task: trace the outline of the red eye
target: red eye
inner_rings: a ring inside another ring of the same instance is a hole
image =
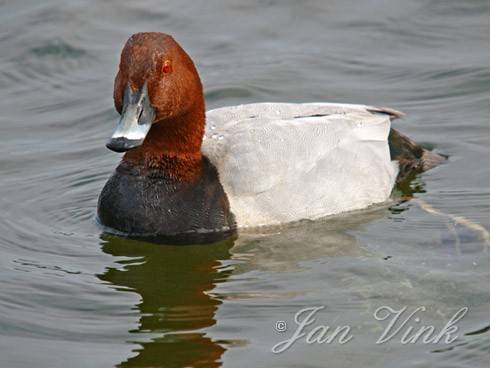
[[[165,74],[171,73],[172,71],[172,67],[170,61],[169,62],[168,60],[164,62],[162,68],[162,72]]]

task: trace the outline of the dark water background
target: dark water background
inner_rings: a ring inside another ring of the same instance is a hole
[[[490,228],[490,1],[423,0],[319,1],[234,0],[230,1],[9,1],[0,1],[0,366],[8,368],[33,367],[282,367],[488,367],[490,348],[490,245],[486,228]],[[93,219],[98,193],[120,158],[103,147],[117,120],[112,101],[112,84],[121,47],[132,33],[151,30],[172,33],[195,60],[204,82],[208,108],[259,101],[334,101],[392,106],[408,114],[394,125],[419,141],[430,143],[451,156],[449,163],[421,176],[413,184],[416,200],[328,220],[242,235],[237,239],[209,246],[171,247],[102,236]],[[443,326],[460,307],[470,308],[461,322],[458,340],[450,345],[404,345],[395,340],[383,345],[374,344],[385,324],[372,318],[375,310],[384,304],[393,308],[427,306],[419,324]],[[354,339],[345,345],[307,345],[303,341],[282,354],[271,354],[271,346],[291,335],[295,328],[293,318],[299,308],[326,305],[318,316],[318,324],[352,326]],[[280,334],[273,328],[279,319],[288,322],[289,330]]]

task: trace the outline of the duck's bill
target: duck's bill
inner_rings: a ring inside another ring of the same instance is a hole
[[[121,117],[117,126],[113,134],[106,144],[106,147],[116,152],[124,152],[142,145],[151,127],[156,113],[150,103],[146,82],[139,91],[133,92],[128,84],[125,90]]]

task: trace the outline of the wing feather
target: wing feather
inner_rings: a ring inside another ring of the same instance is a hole
[[[207,117],[206,139],[203,145],[203,151],[218,169],[221,181],[229,197],[231,206],[240,225],[253,226],[293,221],[306,218],[316,218],[332,214],[361,208],[388,199],[396,176],[396,166],[391,162],[387,139],[390,128],[390,119],[396,115],[394,111],[362,105],[316,103],[300,104],[263,103],[228,107],[209,111]]]

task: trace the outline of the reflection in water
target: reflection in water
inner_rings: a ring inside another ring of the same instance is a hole
[[[236,265],[235,274],[252,270],[263,270],[279,272],[289,272],[301,269],[301,262],[316,259],[335,257],[351,257],[368,256],[369,252],[352,233],[371,222],[383,218],[388,205],[384,204],[364,210],[338,215],[315,221],[303,221],[285,226],[277,226],[252,229],[242,232],[236,241],[232,251],[234,259],[239,259],[247,261]],[[314,238],[311,234],[315,234]]]
[[[282,225],[242,230],[232,250],[233,258],[246,260],[246,262],[236,266],[235,273],[251,269],[257,269],[273,271],[292,271],[298,269],[300,262],[325,257],[338,257],[347,256],[351,257],[368,256],[370,252],[352,232],[358,230],[363,226],[386,217],[386,209],[394,215],[398,215],[410,208],[405,205],[416,194],[425,192],[425,184],[420,177],[415,175],[409,177],[394,188],[391,202],[387,202],[369,207],[365,209],[327,217],[313,221],[308,220]]]
[[[197,330],[216,324],[215,313],[220,301],[208,293],[219,283],[226,281],[232,270],[220,268],[220,261],[230,259],[230,249],[233,245],[233,238],[215,244],[203,246],[163,246],[115,237],[106,237],[102,247],[104,252],[119,257],[130,257],[118,262],[122,268],[109,268],[98,278],[116,286],[118,290],[135,292],[141,295],[141,301],[137,306],[141,316],[138,329],[130,332],[136,334],[156,333],[159,337],[141,343],[136,355],[121,363],[118,367],[220,367],[219,361],[225,349],[221,344],[226,342],[218,343]]]
[[[136,306],[140,314],[139,327],[129,332],[145,336],[137,340],[136,355],[120,363],[118,367],[219,367],[222,355],[228,346],[237,341],[215,341],[200,330],[216,324],[215,313],[222,300],[232,296],[222,292],[218,299],[213,291],[216,285],[226,281],[232,272],[242,273],[255,269],[266,269],[276,271],[290,271],[298,267],[298,262],[323,256],[360,255],[365,253],[359,246],[355,236],[350,235],[347,231],[356,229],[363,224],[380,217],[383,209],[372,209],[361,213],[337,217],[324,221],[306,222],[286,227],[262,228],[260,233],[243,233],[239,239],[230,239],[209,245],[179,246],[160,245],[112,236],[103,236],[102,251],[115,257],[122,257],[116,262],[121,266],[108,268],[98,278],[113,285],[120,291],[139,293],[142,301]],[[247,260],[236,264],[234,269],[222,266],[222,260]],[[314,229],[319,230],[317,238],[313,240],[308,236]],[[269,290],[263,296],[280,298]],[[147,334],[152,336],[151,340],[140,342]],[[238,298],[248,297],[242,293],[237,293]]]
[[[230,339],[218,341],[202,330],[216,324],[216,311],[222,300],[276,300],[278,304],[296,298],[306,298],[303,283],[278,290],[271,288],[257,289],[246,284],[230,283],[216,291],[216,285],[227,281],[233,271],[235,281],[244,278],[253,283],[253,271],[269,272],[267,278],[272,285],[285,273],[302,271],[304,266],[311,267],[308,261],[317,260],[323,264],[330,281],[323,281],[321,287],[350,285],[350,293],[354,299],[361,298],[354,304],[338,298],[337,303],[342,303],[343,313],[349,313],[348,308],[353,308],[349,320],[355,321],[361,313],[368,314],[379,302],[379,291],[365,275],[371,275],[373,279],[381,273],[391,272],[390,265],[377,262],[365,263],[377,266],[372,273],[367,269],[359,268],[360,274],[346,272],[338,258],[348,259],[345,264],[350,265],[352,260],[374,258],[387,260],[385,249],[380,253],[375,245],[370,247],[363,243],[356,234],[365,225],[384,218],[390,204],[392,213],[400,204],[387,203],[364,210],[331,217],[316,221],[304,221],[293,224],[240,231],[240,237],[209,245],[166,246],[110,236],[104,237],[102,248],[104,252],[118,258],[118,267],[110,267],[98,278],[123,292],[135,292],[141,296],[141,301],[136,307],[140,316],[138,329],[129,332],[139,338],[132,339],[137,346],[135,355],[120,363],[118,367],[219,367],[225,350],[238,342]],[[400,287],[389,292],[391,297],[395,295],[413,305],[422,304],[420,289]],[[423,183],[419,181],[399,190],[402,199],[423,188]],[[398,280],[394,275],[389,285],[402,285],[406,280],[402,274]],[[232,260],[234,268],[223,266],[222,261]],[[332,292],[329,296],[334,300],[335,296]],[[143,341],[150,335],[150,340]]]

